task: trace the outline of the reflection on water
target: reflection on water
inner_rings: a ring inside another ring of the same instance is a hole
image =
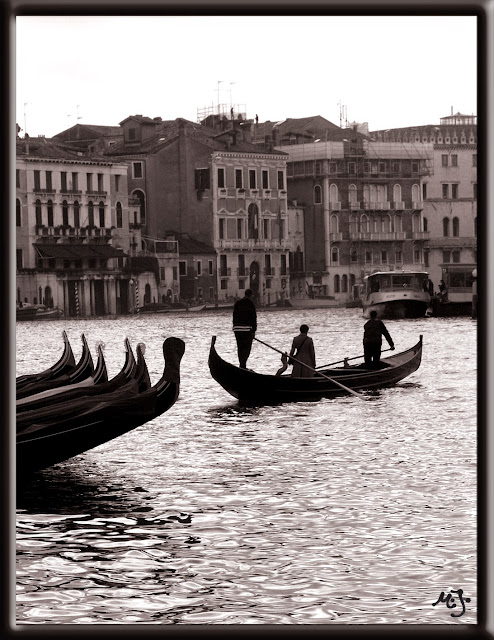
[[[20,323],[17,327],[17,375],[49,367],[62,352],[61,331],[66,328],[77,358],[80,348],[79,334],[84,331],[91,348],[102,339],[110,377],[119,371],[124,360],[123,338],[146,343],[146,360],[153,383],[163,371],[161,344],[165,336],[174,335],[185,340],[180,401],[166,414],[111,442],[36,475],[34,481],[19,491],[17,508],[17,622],[23,624],[364,624],[385,623],[474,624],[476,617],[476,323],[469,318],[386,322],[398,350],[407,349],[424,334],[424,354],[421,369],[395,387],[376,392],[370,403],[348,395],[331,400],[264,407],[242,407],[213,381],[206,366],[211,335],[218,335],[217,349],[225,359],[237,363],[229,312],[42,323]],[[259,335],[268,343],[287,350],[302,321],[309,324],[319,364],[361,353],[362,318],[359,309],[259,312]],[[461,588],[471,600],[463,617],[453,618],[446,606],[432,606],[441,592]],[[255,343],[248,366],[273,374],[279,366],[279,355]]]

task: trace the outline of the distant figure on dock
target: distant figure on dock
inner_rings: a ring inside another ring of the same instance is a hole
[[[439,284],[439,290],[438,297],[441,303],[442,302],[446,302],[447,300],[447,287],[444,281],[445,280],[441,280]]]
[[[293,339],[292,345],[288,360],[289,364],[293,364],[292,377],[314,377],[314,372],[313,370],[316,366],[315,351],[313,341],[308,335],[309,328],[307,324],[302,324],[299,329],[300,334]],[[296,357],[299,362],[292,359],[292,357]],[[304,366],[305,363],[308,367]]]
[[[379,368],[382,344],[382,335],[386,338],[391,350],[394,350],[394,343],[387,329],[381,320],[377,319],[377,312],[373,309],[370,313],[370,319],[364,324],[364,335],[363,340],[365,367],[371,369],[375,369]]]
[[[255,306],[252,300],[253,293],[251,289],[246,289],[243,298],[235,302],[233,310],[233,330],[236,338],[239,363],[240,368],[246,369],[247,361],[251,351],[252,344],[257,328],[257,315]]]
[[[424,291],[428,292],[431,297],[432,298],[434,294],[434,286],[432,280],[428,278],[424,280],[423,287]]]

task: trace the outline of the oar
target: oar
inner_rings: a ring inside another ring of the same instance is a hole
[[[316,370],[316,369],[292,356],[291,357],[292,360],[300,364],[317,373],[343,389],[348,392],[363,400],[369,400],[370,398],[359,393],[328,376]],[[282,355],[287,355],[286,353],[272,346],[255,337],[254,338],[255,340],[279,353]]]
[[[355,357],[342,359],[342,360],[334,362],[329,364],[317,366],[316,369],[330,367],[328,366],[333,366],[342,362],[348,361],[356,359],[363,358],[364,356],[365,355],[361,355]],[[389,348],[381,351],[381,353],[392,350],[393,349]]]

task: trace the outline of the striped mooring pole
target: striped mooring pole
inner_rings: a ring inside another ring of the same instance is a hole
[[[79,299],[78,283],[76,280],[74,283],[75,296],[76,312],[76,316],[80,316]]]
[[[139,291],[138,280],[136,277],[135,288],[135,297],[136,313],[139,313],[140,309],[139,304]]]

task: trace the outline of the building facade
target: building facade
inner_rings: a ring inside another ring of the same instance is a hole
[[[372,142],[356,132],[347,139],[317,142],[280,147],[289,154],[287,169],[289,197],[304,207],[305,229],[305,269],[307,284],[311,296],[331,298],[344,303],[353,299],[355,286],[362,282],[362,278],[376,270],[388,269],[423,270],[425,262],[425,246],[430,233],[424,228],[422,193],[422,182],[432,169],[433,145],[426,143],[391,143]]]
[[[425,143],[433,145],[433,172],[424,178],[422,186],[423,221],[429,236],[425,249],[424,265],[429,273],[437,292],[440,279],[444,280],[448,290],[448,299],[452,302],[470,301],[472,294],[473,273],[477,266],[477,121],[476,116],[457,113],[440,119],[440,124],[372,132],[373,139],[392,142],[405,140],[411,143]]]
[[[141,201],[141,221],[144,235],[164,239],[174,234],[183,238],[187,236],[202,245],[202,256],[194,268],[211,279],[200,286],[202,297],[207,302],[221,302],[243,296],[244,289],[252,288],[259,304],[270,304],[285,296],[289,290],[288,251],[286,224],[287,208],[286,157],[285,153],[251,143],[251,123],[244,120],[227,119],[226,114],[215,114],[202,123],[194,123],[181,119],[170,122],[133,115],[121,123],[124,133],[122,143],[107,150],[106,156],[127,164],[129,193]],[[198,289],[192,290],[188,279],[191,265],[181,264],[181,281],[184,285],[184,296],[198,298]],[[203,270],[202,260],[206,261],[207,271]]]
[[[88,159],[80,151],[40,138],[31,140],[27,137],[17,141],[16,168],[16,273],[17,303],[58,307],[67,316],[85,316],[132,313],[141,305],[139,294],[155,276],[147,269],[134,269],[132,261],[139,256],[141,243],[140,228],[133,228],[132,221],[139,202],[129,202],[126,165],[112,162],[106,158]]]

